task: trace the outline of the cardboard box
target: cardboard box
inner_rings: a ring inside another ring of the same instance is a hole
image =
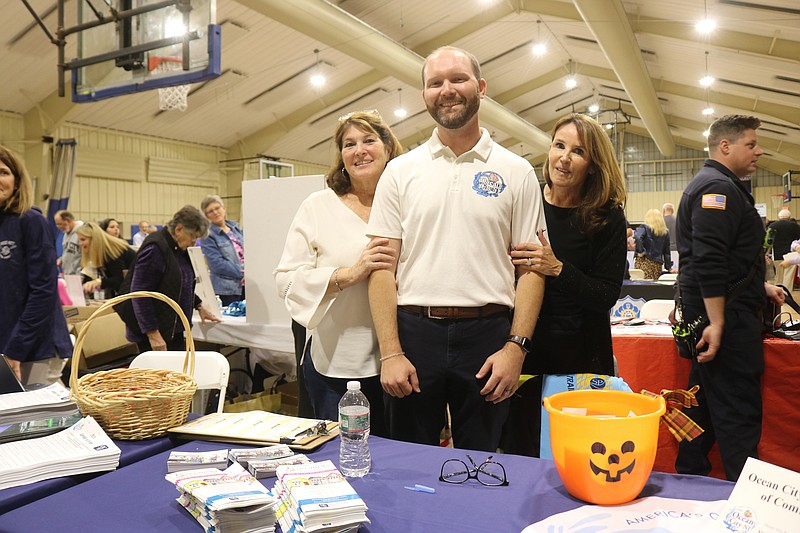
[[[97,318],[93,321],[83,340],[83,355],[80,368],[91,368],[109,363],[115,360],[139,353],[136,344],[128,341],[125,337],[125,325],[119,316],[113,311]],[[73,332],[77,336],[86,324],[85,321],[72,324]]]
[[[86,321],[97,309],[97,306],[62,306],[64,313],[68,325],[71,325]]]

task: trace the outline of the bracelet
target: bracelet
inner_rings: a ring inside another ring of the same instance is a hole
[[[405,352],[401,351],[401,352],[394,353],[386,356],[381,357],[380,360],[382,362],[391,358],[403,355],[405,355]]]
[[[338,276],[339,269],[338,267],[334,270],[333,275],[335,285],[340,292],[343,291],[343,290],[339,283]]]

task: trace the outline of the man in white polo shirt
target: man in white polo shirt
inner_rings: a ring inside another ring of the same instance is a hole
[[[508,254],[509,247],[522,242],[538,242],[537,231],[546,227],[538,181],[531,164],[492,141],[488,132],[479,126],[478,109],[487,89],[477,59],[470,53],[450,46],[433,51],[423,66],[423,98],[438,126],[427,143],[391,161],[379,181],[368,229],[368,235],[390,238],[390,245],[399,251],[396,271],[374,271],[369,280],[369,297],[381,352],[381,383],[387,395],[387,412],[390,436],[395,439],[437,445],[440,431],[445,425],[448,405],[452,419],[454,446],[495,452],[508,411],[509,399],[514,393],[541,304],[544,278],[534,273],[523,274],[515,286],[515,273]]]

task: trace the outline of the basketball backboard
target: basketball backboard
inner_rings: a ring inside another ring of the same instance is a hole
[[[72,101],[77,102],[90,102],[125,94],[210,80],[220,75],[221,29],[216,23],[216,0],[111,0],[105,1],[88,0],[78,2],[78,25],[65,33],[76,33],[78,40],[78,57],[64,65],[72,73]]]
[[[783,202],[788,203],[799,195],[797,191],[800,189],[800,170],[788,170],[782,177],[782,182],[784,190],[783,193]]]

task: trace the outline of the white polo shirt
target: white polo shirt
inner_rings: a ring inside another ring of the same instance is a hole
[[[479,307],[492,302],[513,307],[515,282],[514,269],[508,254],[509,246],[524,242],[538,242],[536,232],[546,227],[540,188],[533,168],[527,161],[494,142],[483,127],[480,139],[473,149],[457,157],[439,138],[436,129],[427,143],[389,162],[378,184],[368,227],[368,235],[402,239],[402,245],[397,269],[398,305]]]

